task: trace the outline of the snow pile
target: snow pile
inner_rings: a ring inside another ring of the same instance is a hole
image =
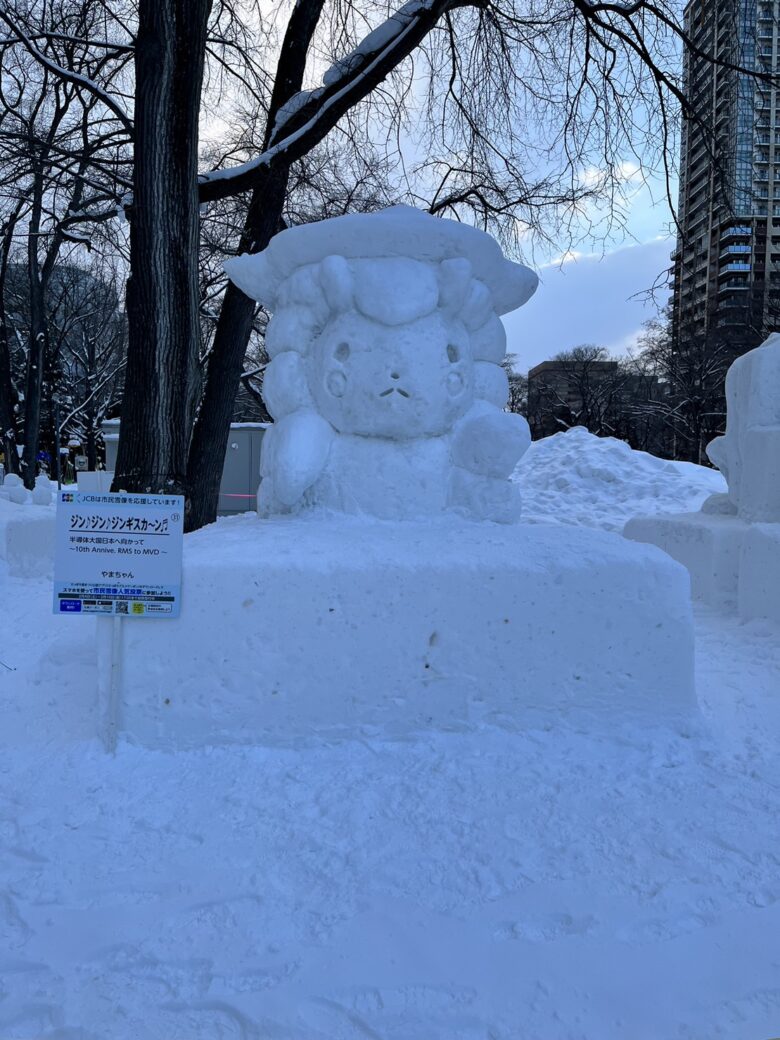
[[[707,495],[726,491],[726,482],[719,472],[689,463],[664,460],[644,452],[634,450],[622,440],[594,436],[583,427],[576,427],[533,443],[516,468],[514,478],[521,486],[524,519],[528,521],[593,526],[620,532],[626,521],[635,516],[698,510]]]

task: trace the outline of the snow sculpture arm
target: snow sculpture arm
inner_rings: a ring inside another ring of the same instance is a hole
[[[454,431],[452,447],[452,460],[455,465],[476,474],[505,480],[511,475],[520,459],[531,443],[530,430],[525,417],[512,413],[505,413],[490,405],[476,404],[458,425]]]
[[[262,479],[258,495],[258,511],[265,516],[277,511],[289,511],[298,504],[308,489],[314,484],[325,468],[334,432],[330,424],[312,409],[300,409],[277,421],[264,437],[261,464]]]
[[[458,511],[478,520],[490,520],[502,523],[515,523],[520,519],[521,503],[519,487],[508,479],[530,443],[530,431],[526,420],[519,415],[501,412],[496,406],[478,401],[454,430],[451,451],[453,466],[450,488],[450,505]]]

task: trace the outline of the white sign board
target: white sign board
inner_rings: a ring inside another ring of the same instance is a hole
[[[134,617],[173,618],[178,616],[180,605],[184,499],[180,496],[150,495],[101,492],[60,491],[58,495],[54,585],[54,612],[58,614],[92,614]]]

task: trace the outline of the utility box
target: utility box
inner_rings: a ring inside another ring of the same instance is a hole
[[[220,488],[218,511],[219,515],[227,515],[256,509],[256,495],[260,480],[259,469],[262,438],[269,424],[265,423],[231,423]],[[106,420],[102,425],[103,434],[106,450],[106,470],[113,471],[115,467],[119,437],[120,420]]]
[[[218,511],[219,515],[227,515],[256,509],[256,498],[260,480],[260,454],[263,435],[268,427],[269,423],[231,423],[220,488]]]
[[[105,469],[114,472],[117,455],[120,422],[119,418],[118,419],[105,420],[101,425],[106,452]]]

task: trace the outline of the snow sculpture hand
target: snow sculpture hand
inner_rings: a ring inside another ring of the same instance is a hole
[[[507,396],[507,377],[499,365],[505,353],[505,334],[498,315],[524,303],[537,287],[534,273],[505,259],[495,241],[475,229],[400,206],[376,214],[347,216],[281,232],[261,255],[240,257],[225,264],[230,277],[246,292],[274,310],[265,341],[271,359],[264,378],[264,398],[276,422],[264,437],[258,507],[263,516],[316,507],[393,519],[415,518],[453,510],[474,518],[511,522],[519,518],[519,494],[508,478],[531,440],[525,419],[501,412]]]

